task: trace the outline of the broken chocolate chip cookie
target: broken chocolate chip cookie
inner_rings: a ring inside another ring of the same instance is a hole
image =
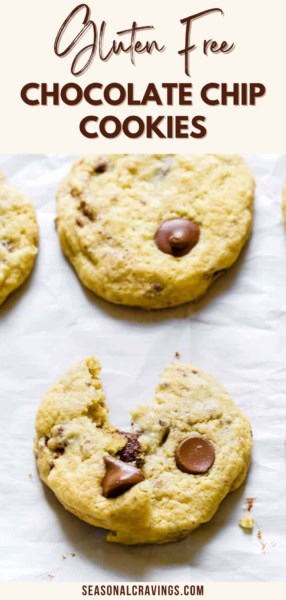
[[[164,370],[152,401],[132,411],[132,430],[127,432],[118,430],[110,424],[100,378],[100,366],[96,359],[91,357],[72,368],[53,385],[47,393],[39,409],[36,422],[35,454],[40,477],[53,491],[66,509],[88,523],[109,530],[106,541],[127,544],[162,543],[181,539],[201,524],[210,520],[227,494],[242,485],[249,467],[252,442],[249,422],[239,411],[225,390],[215,379],[191,365],[176,361]]]

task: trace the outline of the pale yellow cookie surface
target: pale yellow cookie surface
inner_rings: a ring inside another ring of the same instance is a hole
[[[249,423],[236,407],[225,390],[215,379],[189,364],[184,364],[177,361],[164,370],[152,402],[132,411],[133,431],[139,436],[141,469],[146,479],[115,498],[103,497],[102,483],[105,473],[104,457],[108,456],[122,459],[122,450],[126,448],[127,438],[109,423],[100,378],[100,367],[95,358],[89,358],[71,369],[52,386],[42,403],[37,416],[36,427],[35,454],[40,475],[43,480],[54,492],[66,509],[89,523],[109,530],[107,541],[128,544],[159,543],[180,540],[201,524],[211,519],[225,496],[243,483],[249,466],[252,442],[251,432]],[[213,445],[216,460],[206,474],[197,475],[182,472],[176,465],[175,450],[180,441],[190,435],[205,438]]]
[[[37,252],[38,244],[38,228],[34,209],[32,205],[22,193],[8,183],[0,173],[0,306],[4,301],[8,295],[21,285],[25,281],[32,269]]]
[[[106,155],[89,157],[76,163],[60,187],[57,196],[58,220],[58,232],[64,252],[71,262],[84,285],[100,296],[114,303],[153,309],[178,305],[199,298],[216,278],[236,260],[250,233],[252,221],[254,182],[246,163],[236,155]],[[193,220],[200,227],[200,240],[188,254],[179,258],[160,251],[154,241],[155,232],[163,222],[174,218],[183,218]]]

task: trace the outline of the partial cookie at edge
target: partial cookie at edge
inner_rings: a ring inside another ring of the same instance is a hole
[[[0,305],[4,302],[8,295],[18,288],[26,279],[32,270],[38,249],[38,229],[36,217],[34,209],[30,201],[19,191],[5,180],[4,176],[0,174]]]

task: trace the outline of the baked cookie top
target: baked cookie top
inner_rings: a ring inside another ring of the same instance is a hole
[[[132,429],[127,432],[118,430],[110,424],[100,380],[100,367],[95,358],[91,357],[72,368],[51,387],[41,405],[36,422],[35,453],[40,476],[53,491],[65,508],[87,522],[109,530],[107,541],[127,544],[160,543],[178,540],[212,517],[224,497],[243,483],[249,466],[252,440],[249,422],[236,407],[225,390],[215,379],[191,365],[176,361],[164,370],[152,402],[139,407],[132,412]]]
[[[30,273],[37,253],[38,245],[38,229],[35,212],[33,206],[24,195],[5,180],[4,176],[0,174],[0,306],[9,294],[23,283]]]
[[[214,280],[236,260],[250,233],[252,221],[254,182],[248,167],[240,157],[233,155],[119,155],[91,156],[75,163],[71,171],[59,188],[57,196],[58,219],[57,224],[60,240],[65,254],[70,260],[84,285],[100,296],[115,303],[142,307],[146,309],[157,309],[181,304],[199,298]]]

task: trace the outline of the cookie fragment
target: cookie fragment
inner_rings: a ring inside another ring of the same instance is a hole
[[[239,521],[239,524],[241,528],[249,532],[253,530],[254,522],[254,520],[252,516],[248,510],[244,515]]]

